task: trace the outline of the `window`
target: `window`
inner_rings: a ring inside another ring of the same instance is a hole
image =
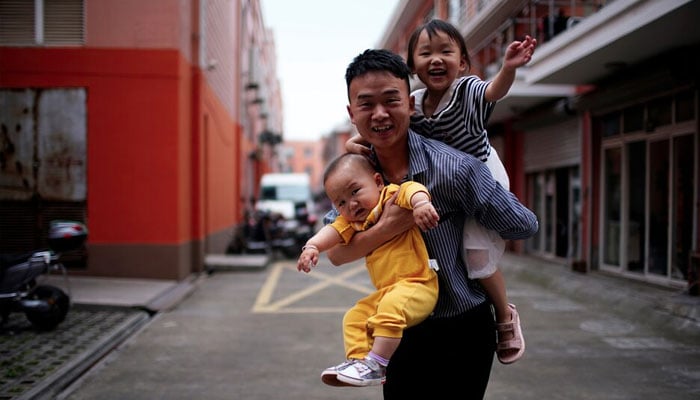
[[[668,265],[668,233],[670,208],[669,203],[669,179],[670,157],[669,149],[670,139],[654,141],[649,147],[650,152],[649,161],[650,188],[649,193],[649,241],[648,272],[665,276]]]
[[[625,224],[621,225],[627,227],[625,239],[627,241],[626,250],[627,271],[643,273],[643,256],[645,253],[645,243],[644,239],[645,225],[646,196],[645,196],[647,141],[637,141],[626,144],[626,154],[625,158],[627,170],[623,176],[627,178],[626,193],[627,214]]]
[[[466,6],[465,2],[458,0],[450,0],[448,6],[448,14],[449,22],[456,26],[462,26],[466,24],[466,9],[465,11]]]
[[[603,238],[602,243],[604,247],[603,254],[603,263],[611,265],[619,265],[620,258],[619,245],[621,238],[620,226],[621,224],[621,211],[622,199],[621,195],[622,183],[622,154],[621,150],[618,146],[617,148],[605,149],[603,158],[604,162],[603,178],[604,190],[603,208],[604,212],[603,223],[604,221]]]
[[[545,170],[528,174],[527,178],[528,194],[529,203],[537,216],[540,223],[540,231],[525,242],[528,252],[575,260],[580,256],[581,240],[580,230],[581,206],[580,183],[579,170],[577,166],[572,166]]]
[[[694,93],[691,91],[687,91],[679,93],[675,96],[676,102],[675,114],[676,116],[676,122],[680,122],[693,120],[695,117],[695,108]]]
[[[623,131],[626,133],[642,131],[644,127],[644,105],[638,105],[627,108],[623,111]]]
[[[614,112],[603,117],[600,122],[601,122],[602,133],[603,137],[609,137],[617,135],[620,133],[620,116],[621,116],[619,112]]]
[[[672,97],[668,96],[651,101],[648,106],[648,114],[646,130],[649,131],[653,131],[656,127],[668,125],[672,123]]]
[[[304,159],[312,159],[314,155],[314,149],[311,147],[304,147],[303,150],[303,155]]]
[[[84,45],[85,20],[84,11],[84,0],[2,0],[0,4],[0,45],[24,46],[43,45]]]
[[[695,202],[694,198],[695,188],[695,175],[692,168],[687,167],[695,165],[695,149],[696,145],[694,135],[684,135],[673,138],[672,153],[673,162],[671,165],[672,171],[671,186],[671,226],[672,230],[670,239],[671,263],[671,269],[670,273],[672,278],[688,280],[690,253],[693,248],[694,212]]]
[[[601,252],[599,260],[602,268],[628,275],[659,282],[687,280],[689,262],[695,241],[696,199],[697,131],[691,122],[697,118],[695,108],[697,93],[691,89],[673,94],[660,96],[599,117],[595,122],[602,137],[601,158]],[[625,135],[616,134],[616,127],[622,125]]]

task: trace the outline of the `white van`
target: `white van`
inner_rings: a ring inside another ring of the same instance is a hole
[[[260,186],[260,195],[256,204],[256,210],[263,210],[281,214],[287,220],[297,220],[303,224],[313,224],[316,218],[309,175],[305,173],[271,173],[262,175]]]

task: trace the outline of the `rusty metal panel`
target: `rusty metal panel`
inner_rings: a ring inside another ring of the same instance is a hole
[[[50,89],[0,89],[0,252],[25,252],[47,247],[46,233],[51,219],[73,219],[86,223],[86,91],[82,88]],[[84,267],[86,263],[86,250],[82,249],[69,256],[76,259],[70,265]]]
[[[29,200],[35,191],[36,185],[34,171],[35,143],[35,129],[34,108],[36,91],[28,89],[21,90],[0,90],[0,200]]]
[[[78,88],[73,89],[57,89],[43,90],[39,92],[37,112],[38,139],[37,154],[39,165],[37,180],[38,184],[38,193],[42,199],[55,200],[82,201],[86,199],[86,176],[87,158],[86,145],[86,89]]]

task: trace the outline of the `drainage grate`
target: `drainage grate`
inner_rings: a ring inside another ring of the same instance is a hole
[[[105,348],[105,338],[118,336],[122,340],[126,338],[119,335],[120,331],[133,331],[134,322],[148,320],[148,314],[144,311],[129,308],[80,305],[73,305],[64,321],[53,331],[43,332],[36,331],[22,313],[11,313],[7,323],[0,328],[0,400],[14,400],[54,381],[64,379],[64,375],[71,375],[66,369],[87,369],[89,365],[79,365],[82,359],[91,364],[95,362],[95,354],[101,351],[105,354],[118,343],[112,342],[109,348]]]

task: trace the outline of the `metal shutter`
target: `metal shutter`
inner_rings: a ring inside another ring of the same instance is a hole
[[[0,0],[0,45],[26,46],[31,45],[84,45],[85,29],[85,21],[84,0]]]
[[[547,126],[534,129],[532,128],[526,132],[524,147],[524,162],[526,172],[533,172],[562,167],[579,165],[581,161],[581,149],[580,130],[577,118],[572,118],[565,121]]]
[[[32,45],[36,43],[35,32],[35,5],[33,1],[21,0],[4,0],[0,2],[0,45]]]
[[[70,44],[77,45],[84,44],[84,13],[83,0],[45,0],[44,7],[44,44]]]

